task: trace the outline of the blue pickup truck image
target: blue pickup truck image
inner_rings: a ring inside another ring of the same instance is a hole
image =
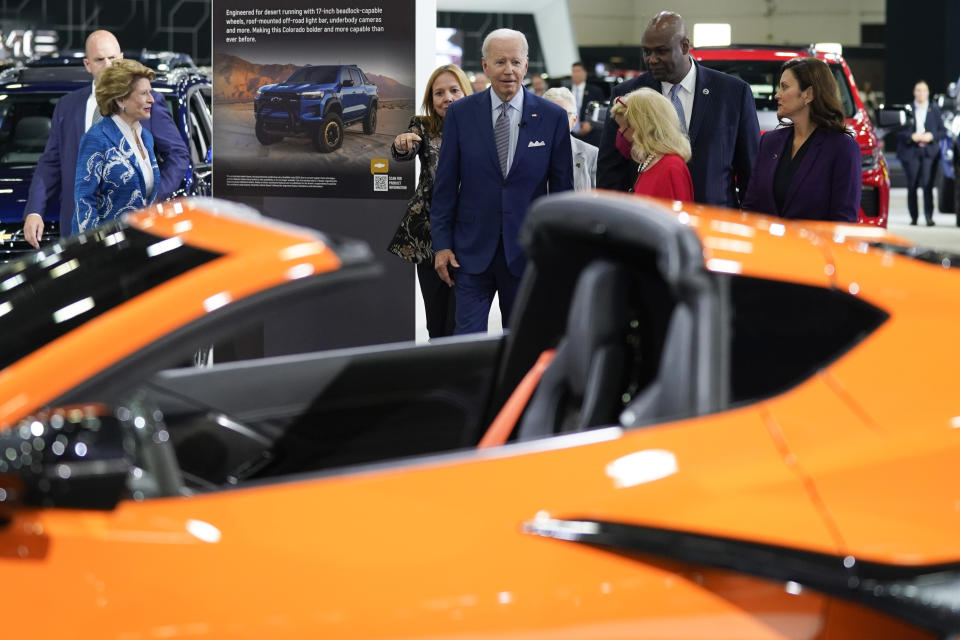
[[[361,122],[363,134],[372,134],[376,131],[378,100],[377,88],[367,78],[360,68],[354,65],[319,65],[302,67],[281,83],[261,86],[257,91],[254,103],[256,137],[262,145],[274,144],[289,136],[310,136],[315,150],[325,153],[335,151],[343,143],[344,127]]]

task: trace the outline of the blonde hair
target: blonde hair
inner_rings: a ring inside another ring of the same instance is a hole
[[[119,111],[118,99],[124,99],[132,93],[134,83],[141,78],[145,78],[151,81],[155,78],[155,72],[135,60],[119,59],[103,70],[96,82],[96,91],[95,96],[98,108],[102,116],[107,117]]]
[[[641,88],[615,100],[610,112],[612,116],[620,116],[626,119],[628,126],[633,129],[632,145],[645,155],[657,155],[676,154],[686,162],[691,158],[691,149],[689,139],[680,129],[678,115],[670,101],[658,92],[648,88]]]
[[[423,99],[422,107],[426,115],[419,117],[427,132],[434,136],[442,135],[443,119],[436,111],[433,103],[433,85],[437,78],[444,73],[450,73],[455,77],[465,97],[473,93],[471,83],[459,66],[452,64],[447,64],[439,67],[433,71],[428,80]]]

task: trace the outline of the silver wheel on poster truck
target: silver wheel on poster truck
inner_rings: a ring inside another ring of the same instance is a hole
[[[374,100],[369,107],[367,115],[363,121],[363,133],[368,135],[372,134],[376,131],[377,121],[377,115],[378,103]]]
[[[322,121],[320,125],[313,133],[313,144],[315,149],[322,153],[328,153],[336,150],[341,146],[343,139],[343,125],[340,116],[334,113],[326,116]]]
[[[279,142],[283,140],[283,136],[272,134],[266,132],[261,121],[257,121],[255,128],[256,136],[259,142],[263,145],[270,145]]]

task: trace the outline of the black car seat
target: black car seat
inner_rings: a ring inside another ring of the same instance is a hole
[[[629,325],[628,304],[630,276],[623,267],[605,260],[598,260],[589,264],[581,273],[576,284],[569,309],[566,331],[557,348],[556,354],[546,371],[523,417],[517,436],[519,440],[526,440],[608,424],[615,424],[622,405],[620,401],[628,366],[626,339]]]
[[[16,123],[11,142],[10,150],[4,153],[0,161],[7,164],[24,163],[36,163],[43,151],[51,130],[51,119],[44,116],[27,116],[22,118]]]

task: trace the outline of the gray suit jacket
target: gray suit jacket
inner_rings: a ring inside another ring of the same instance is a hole
[[[580,191],[596,188],[596,175],[597,169],[598,147],[588,143],[571,135],[574,189]]]

